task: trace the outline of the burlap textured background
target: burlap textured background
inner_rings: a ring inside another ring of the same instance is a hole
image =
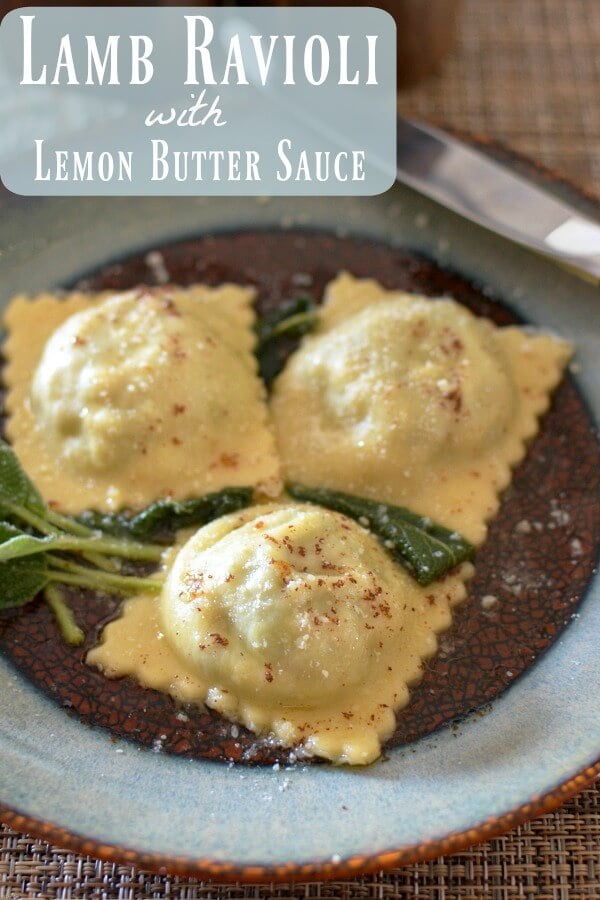
[[[550,167],[562,170],[573,179],[600,194],[600,0],[465,0],[458,48],[445,63],[440,74],[401,94],[398,106],[401,114],[447,122],[461,129],[486,133],[543,162]]]
[[[398,108],[403,114],[446,122],[461,129],[487,133],[559,170],[600,194],[600,0],[466,0],[459,44],[439,75],[401,95]],[[269,898],[363,898],[367,900],[454,900],[461,897],[481,900],[591,900],[600,897],[600,790],[589,790],[553,814],[518,828],[508,835],[450,857],[352,881],[255,887],[212,885],[174,877],[158,877],[129,867],[102,863],[0,828],[0,899],[5,900],[28,897],[79,900],[169,898],[175,900]]]

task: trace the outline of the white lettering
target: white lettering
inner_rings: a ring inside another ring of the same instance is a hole
[[[212,123],[216,128],[228,124],[222,117],[222,111],[220,107],[220,95],[216,96],[210,104],[206,99],[206,88],[197,96],[192,93],[192,104],[178,112],[175,107],[171,107],[168,111],[160,112],[153,109],[146,116],[144,121],[147,128],[155,125],[164,126],[174,123],[181,127],[197,127]]]
[[[35,15],[20,15],[23,25],[23,72],[20,84],[25,85],[46,84],[46,65],[42,67],[41,73],[37,80],[33,78],[32,67],[32,26]]]
[[[378,83],[376,71],[376,47],[378,36],[376,35],[367,35],[368,53],[368,73],[366,83],[368,85],[377,85]]]
[[[348,176],[347,173],[342,173],[341,167],[341,163],[342,159],[346,162],[348,158],[348,154],[344,152],[336,155],[334,162],[334,174],[337,181],[344,182],[348,180]]]
[[[147,115],[145,119],[145,124],[147,127],[151,127],[155,125],[169,125],[175,120],[177,113],[174,107],[171,107],[169,113],[158,112],[155,110],[151,110]]]
[[[223,180],[230,182],[247,181],[261,181],[259,168],[260,156],[259,151],[249,150],[244,151],[234,150],[177,150],[171,151],[166,141],[157,139],[151,141],[153,154],[152,181],[162,181],[170,177],[179,182],[190,181],[210,181],[217,182]]]
[[[214,26],[208,17],[201,15],[186,15],[187,31],[187,70],[186,85],[198,85],[196,64],[198,54],[201,62],[204,84],[214,85],[217,83],[214,77],[211,58],[208,48],[214,37]],[[202,42],[198,45],[196,31],[199,22],[203,24],[204,32]]]
[[[266,58],[262,46],[262,36],[252,35],[251,40],[254,47],[258,70],[262,86],[266,86],[275,47],[278,39],[276,35],[271,35],[268,52]]]
[[[297,167],[295,179],[297,181],[303,181],[310,182],[312,179],[308,162],[308,154],[304,149],[300,154]]]
[[[142,85],[147,83],[152,79],[154,72],[154,68],[150,58],[153,48],[153,42],[147,35],[130,35],[132,57],[131,62],[131,85]],[[143,76],[140,72],[141,67],[143,67]]]
[[[324,37],[320,35],[312,35],[306,42],[304,57],[304,65],[306,78],[311,85],[318,86],[324,83],[329,73],[330,59],[329,47]],[[314,67],[315,63],[314,56],[314,48],[317,42],[320,48],[320,75],[315,78]]]
[[[290,139],[282,139],[278,144],[278,155],[285,166],[283,175],[278,169],[276,174],[277,180],[283,182],[288,181],[291,177],[293,169],[285,151],[287,150],[291,150],[292,142]]]
[[[68,151],[64,150],[55,151],[55,160],[56,164],[55,181],[65,181],[69,180],[67,169],[68,155]]]
[[[294,35],[249,35],[251,59],[245,59],[240,34],[231,35],[224,49],[225,55],[222,70],[215,74],[211,49],[215,36],[215,28],[208,15],[185,15],[187,36],[186,85],[249,85],[247,64],[255,80],[263,86],[267,85],[271,76],[278,75],[284,86],[296,84],[296,67],[303,63],[303,77],[311,86],[321,86],[337,73],[337,84],[344,86],[377,85],[377,35],[366,35],[366,51],[351,60],[352,50],[358,53],[347,34],[337,36],[337,52],[332,52],[326,38],[318,33],[307,38],[301,50]],[[33,15],[22,15],[23,59],[21,85],[105,85],[120,85],[119,58],[123,51],[118,34],[109,35],[101,46],[94,35],[85,35],[86,47],[81,48],[72,44],[70,33],[60,37],[55,60],[44,63],[34,73]],[[129,35],[130,51],[130,85],[145,85],[154,77],[154,66],[151,58],[154,48],[152,39],[146,35]],[[169,112],[152,114],[156,124],[166,124],[177,119],[176,109],[169,121]],[[82,67],[85,52],[88,71],[77,72],[75,60],[81,60]],[[332,59],[338,71],[332,73]],[[190,112],[189,118],[199,118]],[[278,65],[273,68],[276,57]]]
[[[260,155],[258,151],[248,150],[250,151],[246,151],[247,159],[247,172],[245,181],[261,181],[258,167],[260,159]]]
[[[48,83],[47,63],[42,66],[38,78],[33,75],[33,25],[34,15],[22,15],[21,19],[23,24],[23,56],[22,85],[52,84],[87,85],[119,85],[119,47],[120,35],[109,35],[103,50],[99,48],[95,35],[86,35],[87,75],[85,81],[80,82],[76,68],[70,35],[65,33],[60,40],[53,79]],[[154,70],[150,58],[153,48],[153,42],[147,35],[131,35],[131,85],[145,85],[153,78]]]
[[[74,158],[73,163],[73,181],[93,181],[92,167],[93,155],[92,151],[87,151],[82,158],[81,154],[77,153]]]
[[[108,37],[104,56],[101,60],[95,36],[90,35],[86,35],[87,49],[87,60],[88,64],[86,85],[103,85],[107,67],[110,61],[110,77],[107,83],[111,85],[119,84],[117,50],[118,52],[119,35],[112,35]],[[95,70],[96,81],[94,78],[94,74],[93,70]]]
[[[220,94],[214,98],[207,111],[204,115],[196,117],[196,113],[203,109],[206,109],[209,105],[205,98],[206,91],[204,89],[194,103],[189,109],[189,116],[185,123],[178,120],[178,124],[185,124],[194,127],[199,125],[202,126],[213,120],[213,123],[217,128],[227,124],[222,117],[222,112],[220,108]]]
[[[338,83],[340,85],[357,85],[360,81],[360,74],[357,68],[353,77],[350,81],[348,74],[348,53],[349,35],[339,35],[340,53],[340,77]]]
[[[51,177],[49,167],[44,174],[42,171],[43,149],[44,139],[35,139],[36,156],[35,179],[37,181],[50,181]]]
[[[106,182],[114,180],[132,182],[133,151],[116,151],[116,157],[111,151],[102,151],[96,159],[94,151],[56,150],[50,152],[50,165],[44,158],[44,139],[35,139],[35,181],[71,181],[75,182],[84,181],[93,182],[97,179]]]
[[[51,84],[58,86],[61,82],[60,74],[62,69],[65,69],[67,74],[67,84],[72,85],[79,85],[70,40],[70,36],[67,34],[62,37],[60,42],[55,71]]]
[[[101,180],[106,182],[112,179],[114,172],[114,161],[111,154],[105,151],[100,154],[98,162],[98,173]]]
[[[353,170],[352,181],[364,181],[366,176],[364,168],[365,160],[366,156],[365,151],[355,151],[353,153]]]
[[[231,69],[235,69],[237,74],[237,79],[236,83],[239,85],[248,85],[248,81],[246,77],[243,55],[240,43],[239,35],[235,34],[231,39],[229,43],[229,47],[224,74],[221,83],[222,84],[229,85],[229,75]]]
[[[294,53],[295,35],[284,35],[285,53],[285,76],[284,85],[295,85],[294,60]]]
[[[283,138],[277,145],[278,156],[283,164],[283,168],[278,169],[276,173],[277,180],[283,182],[292,180],[298,182],[308,182],[317,181],[323,183],[334,181],[341,182],[365,180],[364,164],[365,160],[365,151],[359,150],[334,152],[327,150],[317,150],[313,151],[301,150],[296,157],[292,157],[292,140]]]
[[[168,151],[168,145],[166,141],[161,139],[152,139],[152,172],[151,181],[161,181],[168,177],[169,171],[169,167],[166,158]]]

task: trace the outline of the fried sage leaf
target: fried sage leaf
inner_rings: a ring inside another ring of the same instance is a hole
[[[6,514],[16,507],[29,511],[37,515],[45,515],[46,505],[41,496],[22,468],[16,455],[10,446],[5,442],[0,440],[0,514]]]
[[[157,592],[162,588],[163,575],[132,575],[120,567],[124,560],[159,564],[165,550],[164,544],[150,543],[155,534],[173,534],[180,528],[204,524],[218,517],[250,505],[253,488],[232,488],[180,503],[169,499],[160,500],[133,516],[103,516],[93,513],[77,519],[49,508],[22,468],[12,448],[0,439],[0,610],[25,606],[43,590],[66,641],[79,644],[82,636],[64,597],[55,585],[60,584],[125,595],[142,591]]]
[[[33,559],[25,558],[19,558],[0,563],[0,610],[9,609],[23,606],[33,600],[36,595],[45,588],[50,581],[44,556],[37,555]],[[19,529],[5,522],[0,522],[0,542],[13,540],[23,534]]]
[[[440,578],[460,563],[470,559],[475,548],[459,534],[432,522],[429,518],[421,516],[403,507],[377,502],[353,495],[321,488],[313,488],[289,482],[286,487],[289,494],[296,499],[311,502],[342,513],[358,521],[378,536],[395,559],[408,570],[421,585],[425,586]]]
[[[255,327],[257,343],[255,352],[259,363],[259,373],[268,386],[280,371],[284,362],[285,339],[298,338],[314,330],[318,321],[318,306],[309,296],[301,295],[281,304],[278,309],[259,318]]]
[[[105,514],[94,512],[86,512],[78,517],[78,521],[90,528],[107,534],[144,541],[149,540],[170,540],[177,530],[194,526],[201,526],[229,513],[235,512],[248,506],[252,499],[253,487],[232,487],[200,497],[182,501],[161,499],[136,514],[125,512],[114,514]]]

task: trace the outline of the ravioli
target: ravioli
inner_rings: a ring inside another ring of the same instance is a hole
[[[323,486],[405,506],[459,532],[478,545],[485,539],[486,523],[498,509],[500,492],[510,484],[511,469],[524,457],[526,441],[532,437],[573,349],[567,342],[549,334],[533,333],[518,327],[497,328],[489,320],[478,318],[453,300],[427,298],[383,289],[375,280],[359,280],[343,273],[328,287],[318,332],[305,338],[299,350],[288,361],[273,389],[271,411],[285,478],[312,486]]]
[[[133,675],[145,686],[170,692],[177,700],[202,702],[258,734],[272,735],[285,746],[301,745],[305,751],[339,763],[366,764],[376,759],[395,726],[395,711],[407,703],[409,685],[420,679],[423,659],[436,652],[436,633],[451,624],[451,606],[464,598],[472,568],[468,563],[436,584],[423,588],[393,562],[376,538],[354,521],[330,510],[291,502],[252,508],[220,519],[197,531],[171,561],[161,599],[140,597],[126,601],[122,617],[106,626],[101,643],[88,654],[87,661],[111,677]]]
[[[254,485],[269,495],[279,492],[278,463],[253,351],[253,289],[234,286],[142,289],[117,294],[17,297],[10,303],[5,320],[9,335],[6,343],[7,433],[25,469],[49,503],[71,514],[92,508],[104,511],[142,507],[162,496],[181,499],[230,486]]]
[[[437,649],[437,634],[450,626],[453,606],[464,599],[473,568],[466,562],[432,585],[421,587],[366,528],[336,512],[280,497],[279,501],[228,515],[202,528],[165,556],[165,583],[160,597],[142,595],[125,601],[121,617],[109,623],[85,660],[109,677],[133,676],[145,687],[167,692],[180,702],[202,703],[259,735],[337,763],[368,764],[377,758],[427,660]],[[47,499],[71,512],[144,505],[160,496],[184,497],[236,484],[251,484],[275,498],[281,489],[278,458],[253,354],[251,291],[226,285],[223,289],[157,290],[93,297],[16,299],[8,312],[9,433],[22,462]],[[521,459],[572,350],[564,340],[514,327],[500,329],[454,302],[385,291],[377,282],[341,275],[329,286],[318,332],[305,338],[276,381],[269,406],[284,477],[311,486],[321,486],[406,506],[480,544],[515,464]]]

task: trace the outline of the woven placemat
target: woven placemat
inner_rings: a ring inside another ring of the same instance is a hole
[[[600,0],[465,0],[460,32],[459,45],[440,73],[401,95],[398,109],[405,115],[445,122],[461,130],[487,133],[567,175],[600,195]]]
[[[504,837],[474,847],[466,852],[360,879],[325,883],[265,886],[218,885],[175,877],[160,877],[126,866],[119,866],[84,857],[0,827],[0,900],[30,897],[80,900],[161,898],[192,900],[196,898],[338,898],[448,900],[467,898],[474,900],[589,900],[600,897],[600,787],[585,792],[553,814],[517,828]],[[466,0],[459,44],[440,74],[401,95],[398,108],[405,115],[443,121],[459,129],[487,133],[559,170],[600,195],[600,0]]]
[[[519,827],[506,836],[476,846],[462,853],[350,881],[253,886],[212,884],[191,879],[157,876],[126,866],[119,866],[76,855],[5,829],[0,839],[0,897],[4,900],[26,897],[81,900],[163,898],[186,900],[221,898],[315,898],[381,900],[396,898],[420,900],[454,900],[458,898],[477,900],[587,900],[600,897],[600,784],[597,789],[584,792],[557,812]]]

